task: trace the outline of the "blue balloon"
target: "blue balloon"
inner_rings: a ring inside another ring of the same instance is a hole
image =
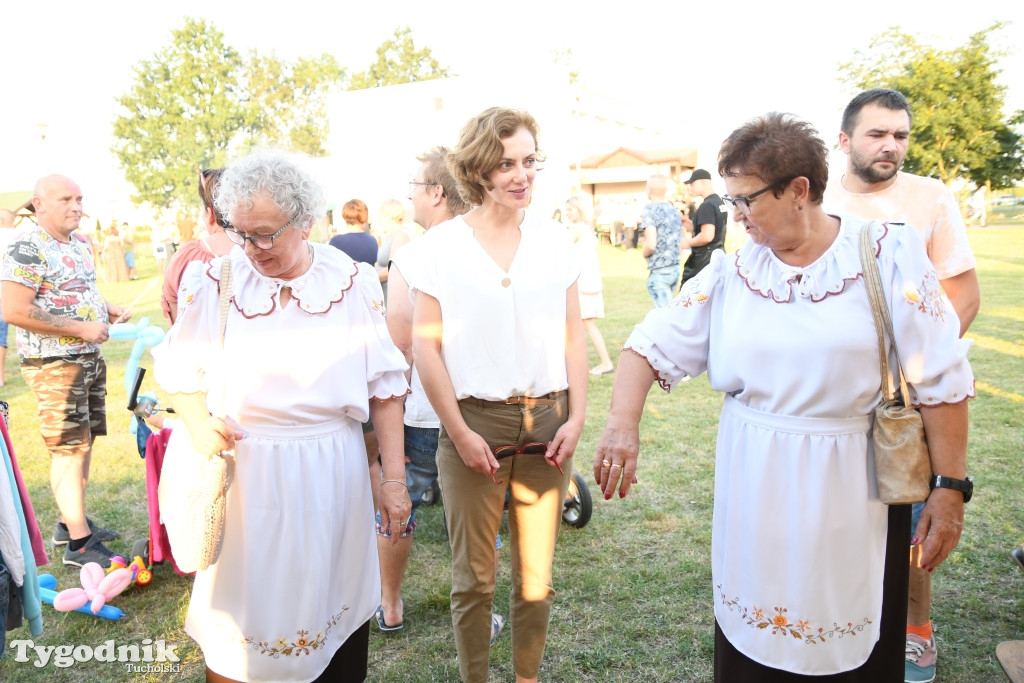
[[[55,590],[57,583],[56,578],[49,574],[39,574],[38,581],[40,588],[40,597],[41,601],[52,605],[57,592]],[[89,603],[78,608],[74,611],[110,620],[118,620],[124,617],[124,613],[121,609],[108,605],[104,605],[95,615],[92,611]]]
[[[155,325],[149,325],[150,317],[144,317],[135,323],[116,323],[110,326],[109,331],[110,339],[123,340],[135,339],[125,370],[125,384],[126,394],[130,395],[133,389],[139,363],[146,348],[154,346],[161,342],[165,333],[163,329]]]

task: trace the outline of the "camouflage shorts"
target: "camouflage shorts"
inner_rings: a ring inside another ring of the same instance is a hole
[[[106,434],[105,398],[106,394],[106,364],[98,352],[74,356],[51,358],[21,359],[21,369],[24,379],[36,394],[42,435],[46,446],[52,456],[80,456],[89,452],[94,437]]]

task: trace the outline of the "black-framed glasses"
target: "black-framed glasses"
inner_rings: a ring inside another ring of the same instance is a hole
[[[755,192],[745,196],[733,198],[728,195],[723,195],[722,199],[732,207],[737,208],[746,216],[750,216],[751,210],[750,204],[753,200],[762,194],[775,188],[783,182],[779,181],[767,186]]]
[[[286,229],[292,225],[301,217],[297,215],[290,220],[278,230],[274,233],[270,235],[256,235],[248,236],[240,232],[231,224],[225,222],[224,231],[233,243],[244,248],[246,241],[250,242],[255,248],[262,250],[270,250],[273,246],[274,240],[283,234]]]

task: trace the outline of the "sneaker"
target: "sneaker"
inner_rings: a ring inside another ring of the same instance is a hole
[[[908,634],[906,638],[905,657],[905,683],[929,683],[935,679],[936,671],[937,648],[933,637],[929,642],[913,634]]]
[[[91,534],[101,542],[108,542],[119,538],[119,533],[115,531],[96,526],[91,520],[87,518],[87,523]],[[66,545],[71,540],[69,531],[58,522],[55,526],[55,530],[52,539],[52,543],[56,546]]]
[[[69,543],[65,548],[63,559],[63,565],[81,567],[85,564],[90,562],[94,562],[98,564],[104,569],[108,569],[111,564],[111,559],[115,554],[93,535],[83,547],[76,551],[72,551]]]
[[[1011,552],[1013,557],[1022,569],[1024,569],[1024,546],[1019,546]]]

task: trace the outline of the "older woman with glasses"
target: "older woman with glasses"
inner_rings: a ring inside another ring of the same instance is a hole
[[[712,387],[726,394],[718,431],[712,543],[716,681],[903,681],[910,507],[883,505],[877,492],[871,436],[872,415],[881,398],[878,339],[859,255],[860,232],[869,230],[902,358],[907,360],[910,400],[921,408],[934,474],[963,480],[966,473],[967,398],[975,393],[956,314],[940,288],[917,233],[909,227],[827,215],[820,206],[827,178],[828,149],[811,126],[785,114],[768,114],[737,129],[724,142],[718,157],[735,218],[751,238],[734,256],[715,251],[710,264],[686,284],[670,307],[654,310],[632,333],[620,358],[609,416],[595,456],[594,473],[606,496],[627,494],[637,469],[640,419],[645,397],[655,380],[665,391],[706,370]],[[929,497],[919,530],[923,562],[931,569],[943,561],[959,541],[966,499],[958,490],[935,488]]]
[[[213,458],[234,451],[235,475],[229,491],[222,552],[216,562],[196,575],[185,628],[204,651],[208,680],[362,680],[366,674],[369,620],[379,602],[380,586],[369,479],[360,424],[372,415],[377,428],[383,466],[380,498],[382,522],[396,540],[412,508],[405,485],[401,399],[407,392],[404,359],[387,334],[380,286],[372,266],[357,263],[337,249],[308,242],[312,224],[324,214],[323,193],[309,175],[287,156],[259,153],[228,167],[221,177],[215,201],[229,237],[239,246],[226,256],[188,266],[180,283],[178,320],[155,352],[157,380],[186,427],[175,430],[165,456],[172,459],[178,449],[194,449]],[[219,293],[229,285],[231,294],[221,348]]]
[[[554,549],[574,452],[584,425],[587,381],[587,357],[576,283],[579,273],[565,229],[528,209],[539,160],[536,121],[528,112],[492,107],[467,122],[447,162],[463,198],[475,208],[430,230],[418,241],[417,269],[404,275],[415,293],[413,355],[426,393],[441,422],[437,460],[452,551],[451,611],[462,680],[487,682],[495,577],[494,543],[507,493],[512,577],[510,621],[512,630],[513,666],[518,682],[538,679],[553,599],[552,568]]]

